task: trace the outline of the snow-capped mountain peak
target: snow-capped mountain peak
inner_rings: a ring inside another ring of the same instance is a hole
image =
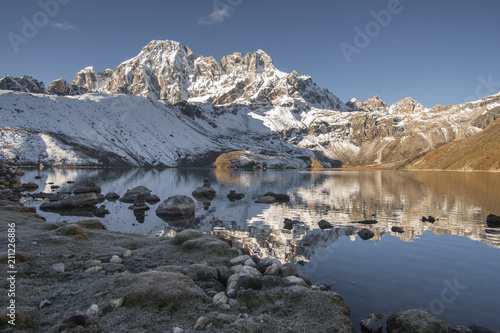
[[[206,102],[216,105],[226,105],[234,103],[243,104],[257,103],[272,106],[293,106],[323,108],[344,111],[349,110],[335,95],[317,86],[309,76],[299,76],[296,72],[289,74],[278,70],[274,65],[271,57],[261,49],[243,56],[238,52],[224,56],[219,62],[212,57],[196,56],[188,47],[177,42],[168,40],[164,41],[154,40],[146,45],[137,56],[122,63],[114,71],[108,70],[102,73],[96,73],[92,67],[88,67],[77,73],[72,84],[92,92],[109,93],[113,94],[122,93],[144,96],[154,100],[166,100],[173,104],[184,101],[197,102]]]

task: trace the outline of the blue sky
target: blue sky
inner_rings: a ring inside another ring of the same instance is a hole
[[[63,77],[70,82],[80,69],[92,65],[98,71],[115,67],[124,61],[135,56],[151,39],[174,40],[190,47],[196,55],[213,56],[219,61],[224,55],[238,51],[244,54],[262,49],[272,57],[276,68],[286,72],[296,71],[302,75],[310,75],[318,85],[328,89],[346,102],[353,96],[363,101],[377,94],[389,104],[410,95],[428,107],[438,104],[458,104],[467,99],[477,99],[500,91],[500,19],[500,0],[465,1],[461,0],[440,1],[414,0],[343,0],[339,1],[315,0],[168,0],[164,1],[42,0],[1,1],[0,22],[0,77],[30,75],[44,82],[47,87],[55,79]]]

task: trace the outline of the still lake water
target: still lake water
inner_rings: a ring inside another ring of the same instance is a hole
[[[486,227],[486,216],[492,213],[500,216],[500,173],[414,172],[392,171],[319,171],[297,170],[236,171],[209,169],[122,170],[118,169],[24,169],[23,183],[33,181],[41,186],[36,192],[51,192],[49,182],[62,187],[56,191],[70,190],[90,179],[100,186],[103,194],[113,191],[121,195],[135,186],[144,185],[163,200],[174,194],[191,195],[193,189],[202,185],[204,177],[209,179],[218,196],[209,204],[196,202],[196,219],[188,226],[232,240],[236,246],[245,247],[262,257],[273,256],[285,262],[306,261],[306,265],[298,265],[299,272],[314,282],[334,283],[332,290],[341,294],[351,309],[351,319],[357,328],[361,319],[374,312],[389,314],[412,308],[424,309],[451,325],[476,323],[500,331],[500,232]],[[105,201],[110,214],[100,219],[109,230],[158,235],[173,235],[182,228],[167,223],[155,215],[154,210],[160,204],[152,205],[143,220],[138,222],[126,203]],[[268,191],[288,194],[291,199],[288,203],[258,204],[254,200]],[[53,213],[39,212],[50,221],[77,221],[83,217],[63,216]],[[291,230],[282,229],[284,217],[305,222]],[[364,241],[355,233],[365,227],[376,233],[374,238]],[[241,201],[230,202],[226,197],[230,189],[246,195]],[[335,229],[321,230],[316,223],[323,219],[332,223]],[[350,222],[374,218],[378,220],[377,224],[367,226]],[[420,217],[430,215],[439,219],[434,223],[422,222]],[[405,231],[402,235],[391,232],[392,225],[402,227]],[[27,201],[28,205],[39,206],[40,202]]]

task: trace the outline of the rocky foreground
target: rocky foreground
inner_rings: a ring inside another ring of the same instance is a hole
[[[226,241],[196,230],[184,230],[171,237],[151,237],[107,231],[97,219],[84,220],[74,223],[51,223],[36,213],[35,209],[18,204],[19,173],[14,169],[2,164],[1,169],[0,202],[2,249],[13,248],[10,244],[15,244],[15,255],[3,250],[2,261],[11,265],[2,271],[2,282],[6,292],[1,293],[0,331],[6,332],[14,330],[28,332],[312,332],[354,332],[359,323],[353,325],[349,319],[349,307],[338,294],[329,290],[330,286],[320,283],[312,285],[305,278],[298,276],[296,268],[272,258],[260,258],[237,251]],[[387,332],[493,332],[477,326],[452,328],[421,310],[408,310],[390,316],[387,320]],[[382,315],[374,314],[362,322],[363,332],[382,332]]]

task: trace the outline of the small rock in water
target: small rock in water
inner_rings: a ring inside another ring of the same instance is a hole
[[[375,236],[373,232],[371,230],[364,228],[361,230],[357,232],[359,233],[357,233],[361,239],[366,240],[367,240]]]
[[[382,332],[382,324],[376,314],[370,314],[367,318],[363,319],[360,324],[361,324],[362,332],[371,333],[377,333]]]
[[[193,328],[195,329],[193,330],[201,330],[203,329],[209,324],[210,320],[208,317],[203,316],[199,318],[198,319],[195,324]]]
[[[318,222],[318,225],[320,229],[326,229],[333,228],[333,225],[327,221],[326,220],[322,220]]]
[[[275,203],[276,201],[276,199],[274,197],[270,196],[263,196],[261,197],[254,202],[257,203],[261,203],[268,204]]]
[[[109,210],[107,210],[105,205],[102,205],[96,209],[93,213],[95,216],[100,217],[104,217],[105,215],[110,214]]]
[[[500,227],[500,216],[497,216],[493,214],[489,214],[487,217],[486,222],[487,222],[487,226],[491,228],[495,228]]]
[[[230,190],[230,192],[227,196],[227,197],[230,201],[241,200],[245,195],[241,193],[236,193],[235,190]]]
[[[119,199],[121,197],[115,192],[110,192],[106,194],[105,197],[108,201],[115,201]]]
[[[404,229],[400,227],[395,226],[394,225],[391,229],[392,232],[403,233],[404,233]]]
[[[422,220],[422,222],[428,222],[433,223],[437,220],[432,216],[424,217],[423,215]]]

